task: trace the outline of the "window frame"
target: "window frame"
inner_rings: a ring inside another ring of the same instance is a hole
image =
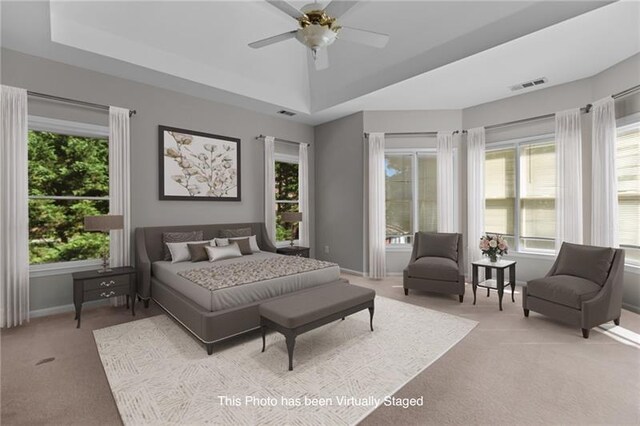
[[[109,127],[100,125],[57,119],[33,115],[28,115],[28,130],[56,133],[82,137],[97,138],[104,138],[109,139]],[[64,261],[29,265],[29,274],[31,278],[65,274],[92,269],[102,264],[102,259],[85,259],[87,260]],[[86,200],[109,200],[111,197],[87,197],[65,196],[29,196],[29,199]]]
[[[298,156],[276,152],[274,155],[274,168],[276,162],[282,162],[286,163],[299,165],[300,164]],[[286,247],[290,246],[291,240],[287,240],[279,241],[275,240],[274,243],[277,249],[278,248]],[[296,204],[299,206],[300,203],[299,196],[297,200],[275,200],[276,206],[280,203],[285,204]],[[300,245],[300,239],[294,239],[294,245]]]
[[[556,256],[556,250],[522,250],[520,246],[521,211],[520,202],[520,161],[521,147],[524,145],[530,146],[547,144],[551,138],[555,146],[555,133],[547,133],[520,138],[512,139],[486,144],[485,149],[485,167],[486,165],[486,152],[501,150],[511,148],[515,148],[515,186],[514,209],[514,235],[506,235],[514,238],[514,247],[509,248],[510,254],[513,253],[529,255],[552,256]],[[486,203],[486,191],[485,193],[485,205]]]
[[[640,129],[640,112],[638,112],[616,119],[616,143],[619,132],[636,127]],[[640,263],[629,262],[625,262],[625,268],[634,270],[636,273],[640,273]],[[640,246],[632,246],[624,244],[620,244],[620,248],[626,249],[624,248],[640,249]]]
[[[411,155],[412,175],[411,173],[412,183],[411,187],[412,191],[412,236],[419,230],[419,204],[417,199],[419,186],[418,180],[419,176],[418,165],[418,156],[423,155],[435,157],[437,162],[437,148],[387,148],[383,151],[386,159],[387,154],[398,155]],[[458,161],[458,148],[453,148],[453,170],[454,180],[453,184],[454,190],[454,216],[458,222],[458,212],[459,204],[458,200],[459,192]],[[385,245],[385,252],[408,252],[412,251],[413,243],[409,244],[393,244]]]

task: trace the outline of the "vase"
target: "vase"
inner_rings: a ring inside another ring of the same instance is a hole
[[[489,254],[489,259],[491,263],[496,263],[498,259],[497,254]]]

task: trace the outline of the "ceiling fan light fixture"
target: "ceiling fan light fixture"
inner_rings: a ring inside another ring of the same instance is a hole
[[[326,47],[332,44],[337,39],[337,29],[326,27],[328,26],[316,25],[311,24],[299,29],[296,34],[296,38],[303,44],[313,50]]]

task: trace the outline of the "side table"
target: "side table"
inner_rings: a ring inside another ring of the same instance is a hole
[[[286,246],[284,247],[277,248],[277,253],[280,254],[285,255],[302,257],[309,258],[310,254],[310,250],[308,247],[296,246]]]
[[[487,258],[478,261],[472,262],[472,286],[474,299],[473,304],[476,305],[476,293],[477,287],[486,288],[488,295],[491,289],[497,290],[499,298],[499,308],[502,312],[502,300],[504,292],[504,273],[505,269],[509,269],[509,283],[511,290],[512,302],[515,302],[514,293],[516,280],[515,261],[499,260],[496,262],[492,262]],[[481,283],[478,282],[479,270],[480,266],[485,269],[486,280]],[[492,279],[492,269],[496,270],[497,279]]]
[[[135,268],[126,266],[128,267],[114,267],[110,272],[100,273],[96,270],[72,273],[74,289],[74,301],[77,324],[77,328],[80,328],[82,304],[85,302],[110,298],[123,295],[127,295],[127,310],[131,299],[131,311],[133,316],[135,316],[136,274]]]

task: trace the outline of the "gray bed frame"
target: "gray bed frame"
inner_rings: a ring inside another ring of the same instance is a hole
[[[135,261],[137,273],[137,291],[139,300],[144,300],[144,306],[148,308],[150,299],[154,301],[205,345],[209,355],[213,354],[213,343],[260,327],[259,305],[267,300],[274,300],[294,294],[290,293],[279,296],[228,309],[211,312],[175,290],[152,275],[152,263],[163,259],[163,249],[162,234],[166,232],[185,232],[203,230],[205,241],[220,236],[220,230],[250,227],[257,240],[259,248],[263,251],[276,252],[276,248],[269,240],[264,223],[235,223],[233,224],[218,224],[152,227],[136,228],[135,233]],[[311,290],[308,288],[293,292],[296,293]]]

